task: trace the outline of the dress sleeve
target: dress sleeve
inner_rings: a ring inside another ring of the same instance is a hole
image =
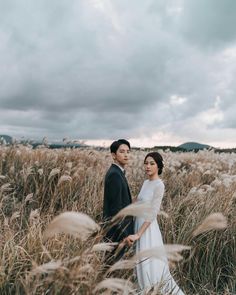
[[[152,208],[148,218],[147,217],[145,221],[151,222],[156,219],[157,215],[160,210],[160,208],[162,200],[164,193],[164,184],[162,183],[160,184],[158,184],[154,189],[152,199],[150,200],[151,204],[151,208]]]

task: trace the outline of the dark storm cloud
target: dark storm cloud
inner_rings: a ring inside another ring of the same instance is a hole
[[[14,59],[9,59],[5,68],[14,67],[14,71],[9,71],[6,77],[2,77],[6,90],[1,96],[1,107],[8,109],[26,109],[48,110],[52,112],[58,112],[64,110],[86,108],[90,110],[112,110],[117,108],[124,112],[136,112],[142,109],[143,103],[156,98],[156,93],[151,84],[155,83],[155,74],[147,82],[147,74],[151,75],[151,68],[155,67],[150,59],[151,53],[145,61],[141,49],[134,58],[132,52],[126,55],[124,47],[119,53],[109,40],[107,34],[117,35],[111,25],[97,16],[98,20],[104,32],[95,27],[89,16],[85,26],[83,19],[88,11],[86,5],[74,4],[77,8],[78,18],[71,20],[73,5],[69,10],[67,5],[59,5],[54,2],[55,8],[45,9],[44,5],[38,5],[38,9],[25,5],[5,8],[5,17],[2,21],[6,29],[8,24],[12,24],[5,34],[10,36],[7,41],[6,52],[8,47],[16,49],[11,54]],[[28,21],[31,25],[27,30],[24,17],[26,7],[28,12],[33,11],[34,13]],[[14,14],[18,14],[19,28],[14,23]],[[16,12],[6,17],[11,9]],[[14,89],[10,90],[10,83],[14,83]],[[19,53],[23,58],[18,58]],[[65,15],[61,12],[65,10]]]
[[[192,129],[197,120],[203,125],[200,129],[204,134],[204,128],[216,128],[220,129],[235,128],[235,120],[232,114],[232,108],[236,90],[232,78],[236,71],[235,60],[235,18],[234,1],[170,1],[113,0],[62,1],[44,1],[33,3],[26,1],[14,1],[0,2],[0,107],[0,124],[2,131],[15,135],[42,136],[47,135],[53,138],[61,138],[65,136],[96,139],[103,138],[152,136],[157,130],[168,133],[180,134],[180,139],[193,134]],[[197,131],[199,141],[203,135]],[[207,118],[208,113],[213,119]]]

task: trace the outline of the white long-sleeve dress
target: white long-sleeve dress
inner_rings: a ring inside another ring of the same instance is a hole
[[[160,207],[164,192],[164,184],[161,179],[154,180],[145,180],[142,187],[137,200],[140,201],[147,202],[145,201],[151,202],[152,206],[153,212],[149,217],[145,219],[138,216],[135,221],[135,232],[137,232],[145,221],[149,221],[151,223],[142,235],[140,239],[136,243],[136,253],[152,248],[157,247],[163,247],[163,241],[162,237],[157,220],[157,214],[160,209]],[[171,275],[169,270],[167,258],[165,256],[162,260],[155,258],[151,258],[144,260],[138,263],[136,267],[138,282],[140,289],[143,290],[143,294],[153,286],[157,286],[159,284],[164,295],[165,294],[171,294],[182,295],[184,294],[180,288],[179,288],[174,279]]]

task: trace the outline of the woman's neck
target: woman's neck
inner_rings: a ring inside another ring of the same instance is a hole
[[[159,176],[158,175],[154,175],[147,178],[151,181],[159,179]]]

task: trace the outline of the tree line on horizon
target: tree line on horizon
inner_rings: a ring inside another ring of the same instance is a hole
[[[168,150],[172,152],[197,152],[204,149],[209,150],[214,150],[214,152],[219,153],[236,153],[236,147],[234,148],[216,148],[208,145],[202,144],[195,142],[187,142],[183,144],[178,146],[162,145],[158,146],[141,148],[139,147],[133,147],[133,149],[138,150],[147,150],[145,151],[160,149],[164,151]],[[78,143],[79,142],[64,142],[64,140],[60,143],[45,143],[44,140],[40,141],[25,140],[14,141],[12,137],[8,135],[0,135],[0,145],[4,144],[5,145],[14,145],[15,143],[20,144],[26,145],[30,145],[34,148],[37,148],[43,145],[43,146],[47,147],[51,149],[70,148],[81,148],[90,147],[86,145]],[[100,150],[103,149],[108,149],[108,147],[98,147],[96,148]]]

